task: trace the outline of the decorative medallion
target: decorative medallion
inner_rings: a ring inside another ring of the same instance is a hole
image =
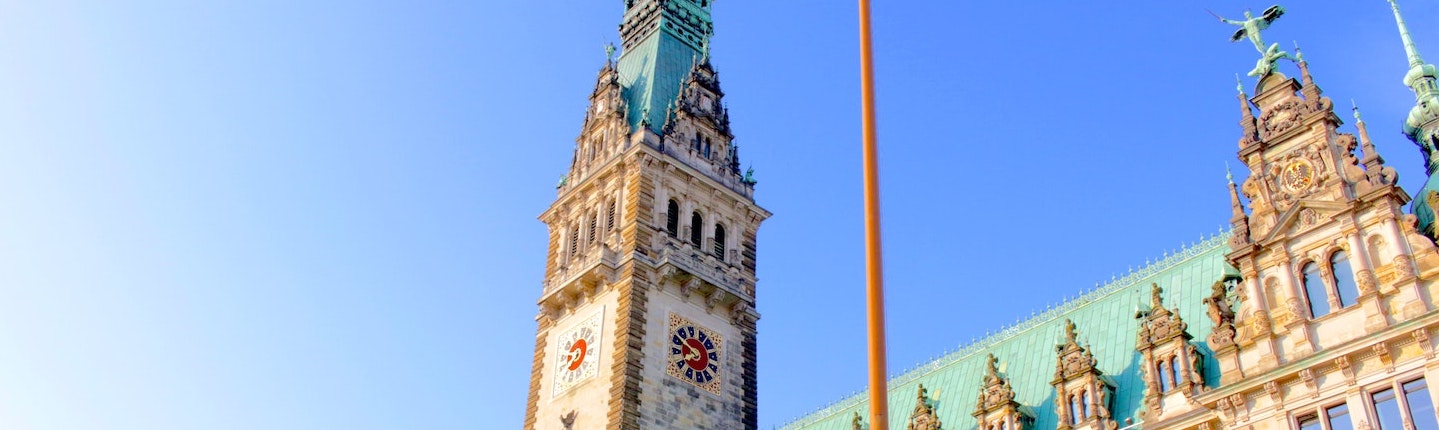
[[[553,397],[557,397],[572,388],[594,377],[598,374],[601,344],[603,308],[559,335],[555,353],[556,358]]]
[[[669,314],[670,353],[668,357],[667,374],[687,382],[713,394],[719,395],[721,390],[723,363],[722,336],[716,332],[695,324],[675,314]]]
[[[1300,158],[1292,161],[1284,166],[1279,179],[1282,187],[1288,192],[1297,194],[1307,189],[1314,183],[1315,175],[1315,170],[1313,166],[1307,159]]]

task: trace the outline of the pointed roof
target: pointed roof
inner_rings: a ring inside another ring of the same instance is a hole
[[[647,125],[654,133],[661,133],[671,106],[695,63],[708,58],[708,44],[713,32],[709,0],[633,0],[627,7],[624,21],[620,27],[623,49],[618,62],[621,79],[632,114],[629,119],[633,131],[639,131],[641,125]]]

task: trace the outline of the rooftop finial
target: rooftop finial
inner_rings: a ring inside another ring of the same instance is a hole
[[[1237,91],[1241,95],[1245,95],[1244,85],[1238,73],[1235,74],[1236,86]]]
[[[1226,175],[1229,184],[1233,185],[1234,184],[1233,179],[1233,175],[1229,165],[1227,161],[1225,161]]]
[[[1395,16],[1402,40],[1404,44],[1410,67],[1416,67],[1420,66],[1424,63],[1411,36],[1403,19],[1396,0],[1389,0]]]
[[[1305,62],[1299,43],[1297,41],[1293,41],[1295,52],[1295,56],[1294,60],[1297,62]]]
[[[1363,121],[1361,115],[1360,110],[1357,105],[1357,102],[1354,101],[1354,99],[1351,99],[1352,109],[1354,117],[1358,122],[1362,123]]]
[[[614,56],[616,49],[613,43],[607,42],[605,46],[605,50],[607,57],[607,62],[614,62]]]

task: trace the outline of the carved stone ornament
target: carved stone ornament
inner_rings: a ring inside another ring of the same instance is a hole
[[[1138,349],[1145,349],[1179,337],[1187,340],[1193,338],[1187,332],[1187,325],[1182,319],[1176,310],[1172,311],[1164,307],[1162,301],[1162,290],[1156,283],[1152,285],[1151,298],[1151,310],[1143,319],[1140,324],[1137,342]]]
[[[1271,107],[1262,113],[1260,117],[1262,138],[1269,141],[1273,136],[1293,129],[1302,123],[1302,118],[1314,112],[1315,107],[1298,98],[1293,98]]]
[[[1361,296],[1368,296],[1378,293],[1378,284],[1377,279],[1372,270],[1366,269],[1362,269],[1356,273],[1356,281],[1359,292]]]
[[[1427,359],[1433,359],[1435,356],[1434,348],[1430,341],[1427,331],[1427,329],[1422,328],[1414,331],[1411,335],[1415,341],[1421,348],[1424,352]]]
[[[927,391],[921,383],[918,388],[916,405],[909,419],[907,430],[942,430],[942,424],[928,398]]]
[[[1387,372],[1392,372],[1394,368],[1394,363],[1387,344],[1382,342],[1371,346],[1371,350],[1374,352],[1381,363],[1385,367]]]
[[[1336,368],[1340,370],[1341,373],[1345,378],[1347,385],[1355,385],[1355,372],[1347,356],[1341,356],[1334,359],[1333,362]]]
[[[1212,350],[1218,350],[1235,345],[1236,330],[1234,326],[1235,315],[1227,298],[1227,288],[1224,281],[1217,281],[1212,285],[1210,296],[1204,299],[1203,303],[1207,306],[1207,313],[1213,324],[1213,328],[1208,340],[1209,345]]]
[[[1395,273],[1399,275],[1401,279],[1408,279],[1413,278],[1416,274],[1412,263],[1406,255],[1397,255],[1393,260],[1393,266],[1395,269]]]
[[[1300,378],[1304,384],[1310,391],[1311,397],[1317,397],[1318,395],[1317,385],[1315,379],[1312,369],[1304,369],[1299,372]]]
[[[975,415],[977,416],[1008,406],[1019,407],[1018,403],[1014,401],[1015,394],[1006,378],[1000,376],[997,367],[998,359],[991,353],[986,360],[986,374],[982,380],[981,391],[977,401]]]
[[[1283,402],[1281,390],[1277,381],[1269,381],[1264,384],[1265,391],[1269,396],[1274,405],[1275,409],[1282,411],[1283,409]]]
[[[1080,376],[1089,375],[1097,376],[1103,374],[1095,366],[1097,361],[1088,350],[1077,343],[1076,336],[1076,326],[1072,321],[1066,320],[1065,324],[1066,338],[1064,343],[1056,347],[1057,357],[1055,377],[1054,383],[1060,383]]]

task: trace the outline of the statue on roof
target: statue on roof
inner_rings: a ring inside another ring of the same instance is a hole
[[[1253,70],[1249,72],[1249,76],[1261,77],[1273,71],[1275,61],[1282,58],[1294,59],[1288,53],[1279,49],[1279,44],[1275,43],[1265,46],[1261,33],[1286,12],[1281,5],[1275,5],[1268,8],[1258,17],[1254,17],[1249,11],[1244,11],[1245,20],[1231,20],[1210,12],[1222,22],[1241,27],[1231,35],[1231,42],[1236,42],[1246,38],[1251,41],[1262,56]]]

